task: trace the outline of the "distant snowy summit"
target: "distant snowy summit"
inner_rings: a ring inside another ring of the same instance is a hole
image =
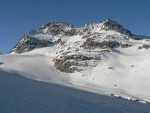
[[[143,48],[147,49],[150,48],[150,45],[139,40],[140,39],[137,35],[133,35],[130,31],[126,29],[121,25],[115,21],[112,20],[107,18],[101,23],[90,23],[80,28],[75,28],[74,26],[67,23],[61,22],[51,22],[42,26],[39,30],[35,31],[32,31],[27,35],[22,38],[11,51],[10,53],[21,53],[28,52],[37,48],[50,47],[54,49],[55,53],[53,61],[55,67],[59,70],[63,72],[72,73],[76,71],[78,72],[87,70],[87,68],[92,67],[90,68],[97,66],[98,63],[101,59],[102,54],[107,53],[112,51],[116,48],[128,48],[138,44],[137,49],[141,49]]]

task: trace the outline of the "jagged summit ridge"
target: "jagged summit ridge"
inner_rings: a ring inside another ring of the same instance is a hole
[[[101,23],[110,23],[116,25],[120,24],[118,22],[113,20],[109,18],[105,18],[107,19],[103,19],[105,20]]]
[[[67,23],[61,22],[51,22],[44,25],[38,30],[37,31],[33,33],[29,33],[29,34],[24,36],[16,45],[11,51],[13,53],[21,53],[30,51],[36,48],[40,48],[55,45],[60,43],[62,44],[67,42],[66,39],[69,40],[73,38],[77,41],[83,43],[83,37],[87,39],[85,42],[89,41],[95,44],[99,43],[99,41],[110,41],[115,39],[115,41],[117,40],[136,39],[137,37],[133,35],[132,34],[129,30],[125,29],[124,28],[123,26],[117,23],[117,22],[110,19],[106,19],[101,23],[90,23],[80,28],[75,28],[74,26]],[[83,44],[79,45],[82,47]],[[86,43],[89,44],[88,46],[92,44]],[[72,43],[76,43],[78,42],[74,42]],[[87,48],[91,48],[93,47],[89,47]],[[63,41],[64,40],[66,41]]]
[[[57,27],[62,28],[66,28],[71,29],[69,28],[74,28],[74,26],[64,22],[50,22],[44,25],[39,29],[41,29],[53,27],[59,28]]]
[[[117,32],[130,36],[131,38],[135,38],[131,36],[134,36],[129,30],[125,29],[122,25],[115,21],[108,18],[107,18],[101,23],[89,23],[79,29],[81,30],[79,31],[84,32],[90,34],[96,34],[94,33],[98,34],[102,34],[100,33],[104,30],[105,31],[113,31]]]
[[[51,22],[47,24],[45,24],[45,25],[41,27],[39,31],[41,31],[41,32],[53,35],[61,35],[59,34],[66,35],[71,35],[72,32],[72,34],[75,33],[75,29],[74,26],[67,23],[61,22]]]
[[[126,34],[130,36],[133,36],[131,32],[130,31],[126,29],[121,25],[115,21],[108,18],[106,18],[103,22],[102,29],[105,30],[112,30],[120,32],[124,34]]]
[[[50,22],[42,26],[39,30],[41,32],[53,35],[72,35],[70,36],[80,33],[92,33],[90,34],[97,32],[95,33],[99,33],[101,30],[114,31],[119,32],[130,36],[134,36],[133,35],[129,30],[125,29],[122,25],[115,21],[108,18],[107,18],[101,23],[89,23],[84,26],[80,28],[76,28],[72,25],[64,22]]]

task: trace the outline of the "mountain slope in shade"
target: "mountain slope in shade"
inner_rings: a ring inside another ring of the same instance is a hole
[[[22,77],[18,74],[14,72],[5,72],[0,70],[0,100],[0,112],[3,113],[56,113],[101,113],[99,112],[106,113],[147,113],[150,111],[150,107],[147,103],[147,105],[125,100],[107,96],[97,94],[79,90],[54,84],[36,81]]]

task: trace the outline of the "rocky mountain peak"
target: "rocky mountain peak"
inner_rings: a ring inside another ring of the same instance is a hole
[[[115,31],[128,35],[129,36],[133,36],[131,32],[123,27],[122,25],[115,21],[108,18],[107,18],[103,21],[102,25],[103,23],[102,27],[102,31],[103,30]]]
[[[20,39],[20,40],[10,52],[11,53],[22,53],[30,51],[37,48],[40,48],[49,46],[53,44],[54,43],[48,40],[41,40],[34,38],[36,37],[33,37],[26,35],[24,36]]]
[[[104,19],[103,23],[106,23],[117,24],[115,25],[119,24],[115,21],[109,18],[105,18],[107,19]]]
[[[73,25],[67,24],[69,23],[61,22],[50,22],[46,24],[41,27],[41,29],[46,28],[62,28],[60,29],[65,28],[74,28]]]
[[[22,53],[30,51],[34,49],[39,48],[57,45],[62,47],[63,49],[64,44],[66,47],[70,46],[71,43],[73,47],[76,44],[85,49],[92,49],[101,48],[99,49],[110,48],[119,47],[120,43],[120,42],[117,41],[121,40],[136,39],[136,36],[132,35],[131,32],[126,29],[121,25],[115,21],[112,20],[108,18],[101,23],[90,23],[80,28],[76,28],[71,25],[67,23],[61,22],[51,22],[44,25],[38,30],[33,33],[30,33],[22,38],[11,51],[11,53]],[[65,44],[66,42],[66,46]]]
[[[46,33],[52,35],[61,35],[59,34],[66,35],[71,35],[68,33],[72,32],[71,33],[75,32],[75,30],[74,26],[67,23],[61,22],[51,22],[47,24],[46,24],[40,28],[40,31],[44,33]]]

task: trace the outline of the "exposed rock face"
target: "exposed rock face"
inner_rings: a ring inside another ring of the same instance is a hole
[[[60,35],[63,35],[72,36],[76,34],[77,33],[76,30],[73,26],[66,23],[60,22],[53,22],[49,23],[45,25],[41,28],[40,29],[41,32],[51,34],[49,35],[54,35],[54,36],[62,34]]]
[[[85,43],[80,47],[83,47],[85,49],[90,49],[101,48],[99,49],[113,48],[118,47],[120,44],[116,41],[100,41],[102,42],[93,41],[93,39],[91,38],[87,38]]]
[[[129,44],[121,44],[119,45],[123,48],[127,48],[133,46]]]
[[[24,36],[16,45],[12,51],[11,49],[11,54],[12,52],[17,53],[22,53],[30,51],[36,48],[39,48],[48,46],[54,44],[52,42],[45,40],[39,40],[28,36]]]
[[[61,56],[61,58],[56,57],[53,61],[54,61],[54,66],[59,70],[63,72],[70,73],[74,72],[75,71],[80,71],[83,69],[80,69],[76,66],[80,66],[83,67],[88,65],[80,63],[80,61],[91,60],[94,58],[92,57],[88,57],[83,55],[79,55],[73,54],[75,55]]]
[[[149,49],[150,47],[150,45],[141,45],[143,46],[139,46],[138,49],[144,49],[142,48],[146,49]]]
[[[106,18],[103,22],[102,29],[105,30],[110,30],[114,31],[112,30],[120,32],[124,34],[126,34],[130,36],[133,36],[131,32],[123,27],[123,26],[117,23],[117,22],[107,18],[107,20]]]

